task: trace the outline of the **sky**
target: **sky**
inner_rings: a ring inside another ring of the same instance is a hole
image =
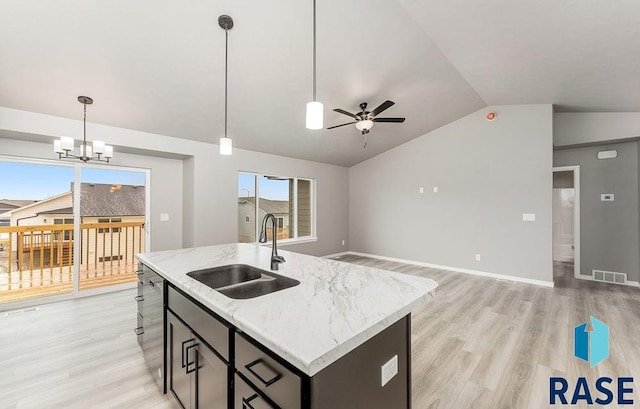
[[[263,176],[259,176],[259,185],[260,197],[273,200],[289,200],[289,184],[287,180],[282,181],[276,180],[269,180]],[[255,174],[239,173],[238,180],[238,197],[255,196]]]
[[[0,199],[25,200],[39,200],[58,195],[70,190],[71,183],[74,179],[74,168],[69,166],[42,165],[16,162],[0,161]],[[81,170],[81,182],[120,184],[127,184],[145,186],[145,172],[135,172],[87,168]]]

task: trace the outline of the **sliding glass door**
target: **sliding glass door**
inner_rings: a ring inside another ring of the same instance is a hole
[[[148,241],[145,225],[147,221],[147,187],[149,172],[145,170],[97,167],[78,164],[0,159],[0,282],[0,309],[3,304],[40,299],[51,296],[73,297],[81,292],[105,291],[116,286],[135,281],[137,268],[134,254],[145,251]]]

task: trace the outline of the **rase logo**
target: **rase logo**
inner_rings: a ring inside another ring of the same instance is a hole
[[[588,380],[584,377],[578,377],[573,392],[568,395],[569,385],[568,381],[562,377],[550,377],[550,404],[574,405],[582,401],[588,404],[608,405],[617,400],[617,405],[634,405],[633,399],[626,396],[633,394],[633,377],[620,377],[615,381],[609,377],[599,377],[595,383],[595,400],[592,395]],[[609,327],[595,317],[590,316],[591,328],[587,321],[574,328],[574,357],[589,363],[591,369],[609,357]],[[617,394],[614,394],[612,387],[613,383],[617,384]]]
[[[574,328],[574,356],[589,363],[592,368],[609,357],[609,327],[591,315],[590,319],[593,328],[592,332],[587,329],[588,323],[584,322]]]

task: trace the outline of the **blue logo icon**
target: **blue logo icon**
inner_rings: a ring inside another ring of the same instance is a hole
[[[589,363],[592,368],[609,357],[609,327],[591,315],[590,320],[593,328],[588,328],[588,322],[582,323],[574,328],[574,353],[575,357],[580,359]]]

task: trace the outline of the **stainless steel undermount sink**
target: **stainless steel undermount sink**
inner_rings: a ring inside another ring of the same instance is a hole
[[[296,286],[301,283],[297,280],[244,264],[229,265],[195,271],[187,273],[188,276],[231,298],[238,299],[249,299],[275,292],[284,289]]]

